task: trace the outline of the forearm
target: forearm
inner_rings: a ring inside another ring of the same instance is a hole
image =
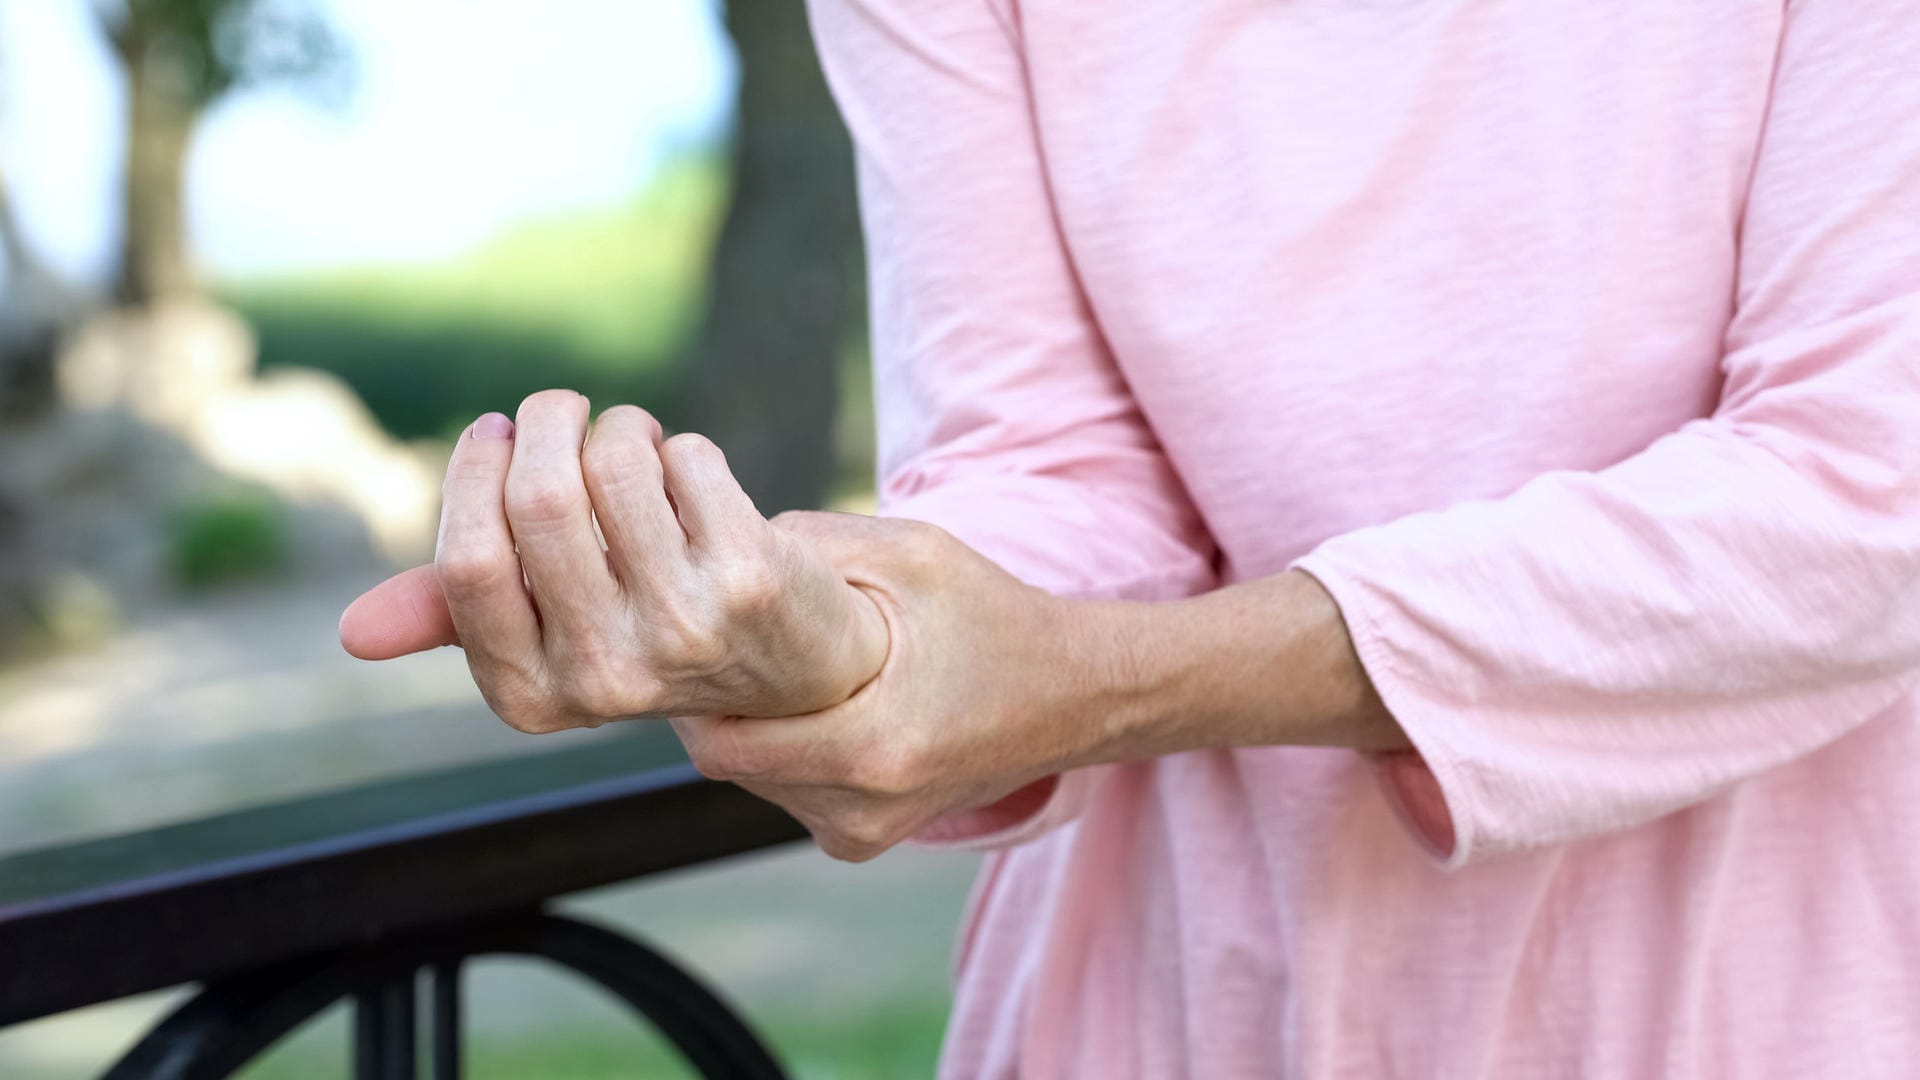
[[[1082,685],[1096,687],[1080,716],[1086,734],[1082,764],[1141,759],[1200,749],[1277,745],[1336,746],[1371,751],[1409,750],[1411,744],[1380,700],[1358,658],[1340,612],[1327,592],[1308,574],[1292,571],[1171,604],[1106,603],[1072,605],[1063,642]]]

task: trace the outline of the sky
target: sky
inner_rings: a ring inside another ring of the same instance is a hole
[[[531,216],[620,202],[638,191],[665,155],[718,138],[730,111],[735,71],[715,0],[323,0],[354,59],[353,92],[342,105],[314,104],[283,90],[242,91],[215,107],[196,137],[188,170],[188,222],[199,263],[217,276],[234,277],[332,265],[427,260],[456,254]],[[92,0],[0,0],[0,152],[26,232],[47,261],[66,277],[96,281],[106,273],[118,227],[115,189],[124,119],[119,77],[93,23]]]

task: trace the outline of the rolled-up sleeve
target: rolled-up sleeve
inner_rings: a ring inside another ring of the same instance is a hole
[[[984,0],[921,4],[906,0],[812,0],[812,21],[824,68],[854,140],[869,269],[882,514],[939,524],[1023,580],[1061,595],[1168,600],[1206,589],[1214,580],[1211,542],[1123,379],[1088,308],[1060,235],[1037,141],[1016,26],[1009,13]],[[996,804],[937,821],[920,839],[988,847],[1018,843],[1074,816],[1087,778],[1072,773],[1043,782]]]
[[[1739,239],[1738,289],[1723,352],[1724,392],[1716,411],[1605,471],[1545,474],[1505,499],[1464,504],[1333,538],[1297,564],[1327,586],[1341,606],[1369,675],[1419,751],[1380,770],[1392,797],[1448,866],[1646,823],[1823,746],[1892,707],[1920,683],[1920,66],[1920,22],[1904,0],[1805,0],[1791,9]]]

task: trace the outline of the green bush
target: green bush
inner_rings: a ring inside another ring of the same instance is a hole
[[[480,413],[499,410],[510,415],[525,396],[545,388],[566,387],[587,394],[597,409],[624,402],[639,403],[666,416],[674,411],[668,399],[675,375],[658,357],[637,353],[629,364],[606,363],[562,336],[531,328],[488,323],[452,315],[404,320],[323,302],[251,305],[243,310],[259,336],[264,367],[305,367],[331,372],[349,383],[388,431],[402,438],[453,438]]]
[[[549,387],[577,388],[601,407],[631,401],[671,418],[681,353],[699,322],[709,250],[726,194],[725,174],[714,162],[694,160],[666,170],[643,196],[628,205],[531,221],[456,259],[423,265],[346,267],[225,285],[222,295],[246,317],[258,334],[262,367],[307,367],[335,373],[356,390],[388,431],[405,438],[452,438],[479,413],[492,410],[511,412],[525,395]]]
[[[286,566],[288,539],[281,508],[265,495],[232,493],[181,507],[173,516],[169,529],[173,570],[179,582],[190,588],[202,588],[234,581],[270,576]]]

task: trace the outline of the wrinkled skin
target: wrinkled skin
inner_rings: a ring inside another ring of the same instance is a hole
[[[509,725],[532,734],[644,718],[669,718],[703,774],[739,783],[796,815],[830,855],[870,858],[947,811],[984,804],[1063,767],[1087,750],[1087,736],[1069,716],[1088,689],[1067,661],[1035,662],[1034,643],[1066,640],[1070,606],[1027,587],[934,525],[837,514],[798,513],[765,520],[734,481],[718,448],[696,434],[664,439],[657,421],[632,405],[611,408],[589,427],[589,403],[571,391],[547,391],[527,399],[514,422],[483,416],[459,443],[447,472],[443,520],[435,563],[394,577],[358,600],[341,620],[342,643],[358,657],[382,660],[441,645],[460,645],[486,702]]]

